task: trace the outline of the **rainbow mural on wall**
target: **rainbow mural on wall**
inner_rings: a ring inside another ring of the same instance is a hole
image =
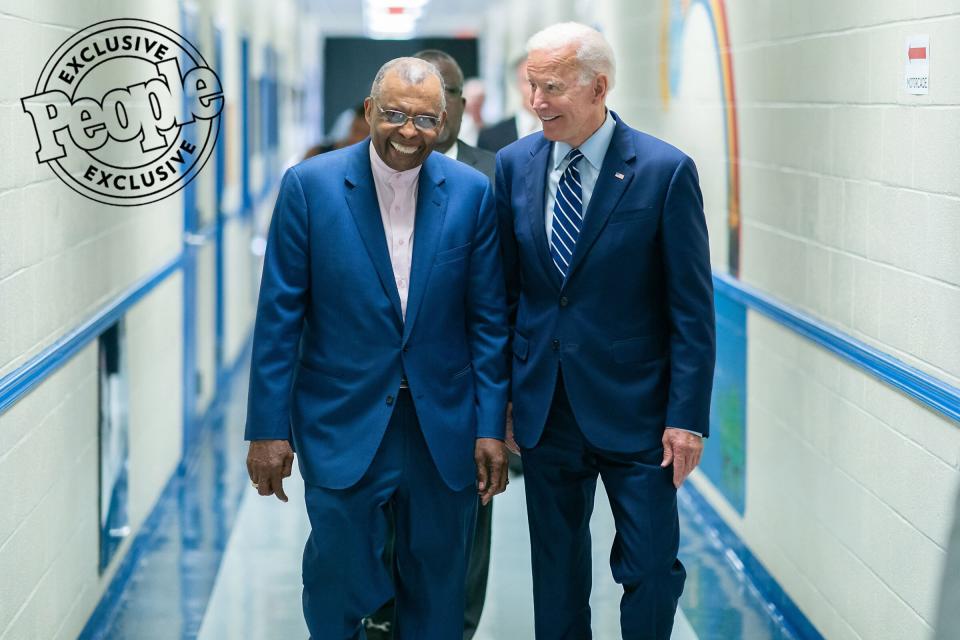
[[[747,364],[747,311],[744,304],[718,292],[715,297],[717,335],[717,355],[710,417],[712,441],[704,450],[700,468],[733,508],[743,516],[746,509],[746,477],[747,461],[746,438]],[[683,36],[692,9],[699,4],[706,12],[711,29],[721,83],[719,89],[723,111],[724,135],[727,174],[728,272],[734,277],[739,277],[741,216],[738,129],[730,34],[723,0],[664,0],[661,27],[661,93],[665,110],[669,108],[671,99],[678,94],[683,66]],[[699,621],[690,620],[696,626]]]
[[[729,242],[728,269],[732,277],[739,277],[740,249],[740,196],[739,147],[735,90],[730,37],[724,0],[663,0],[660,51],[661,68],[660,79],[661,95],[665,108],[669,108],[670,100],[679,87],[682,67],[682,52],[681,45],[684,26],[691,9],[696,5],[701,5],[707,12],[713,33],[721,81],[721,93],[724,110],[724,129],[728,171],[727,192]]]

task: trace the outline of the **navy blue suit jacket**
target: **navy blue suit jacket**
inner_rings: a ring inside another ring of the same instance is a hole
[[[419,177],[413,253],[406,320],[402,315],[372,175],[367,141],[312,158],[288,170],[283,179],[269,232],[254,337],[246,435],[249,440],[290,439],[294,445],[305,481],[329,488],[347,488],[359,480],[370,465],[389,422],[402,376],[406,375],[425,440],[442,478],[457,491],[475,482],[474,446],[476,437],[503,438],[507,383],[507,318],[492,188],[487,178],[463,164],[434,152],[424,161]]]
[[[582,432],[593,445],[611,451],[633,452],[659,447],[665,426],[685,428],[708,435],[710,402],[715,354],[713,295],[707,231],[696,169],[691,159],[667,143],[628,127],[614,113],[617,123],[592,196],[565,282],[552,262],[545,229],[545,185],[552,144],[540,133],[532,134],[501,150],[497,157],[496,195],[510,299],[515,314],[512,344],[512,394],[515,437],[520,445],[531,449],[541,437],[553,396],[560,364],[570,403]]]

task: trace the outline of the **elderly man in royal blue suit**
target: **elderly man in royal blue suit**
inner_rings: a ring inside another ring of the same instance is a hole
[[[371,140],[305,161],[289,170],[283,179],[269,233],[254,339],[246,438],[251,441],[247,469],[260,494],[286,499],[282,486],[296,453],[306,486],[305,498],[312,529],[303,557],[303,610],[313,640],[364,638],[361,620],[393,596],[397,599],[394,637],[403,640],[447,640],[463,634],[465,574],[479,491],[485,504],[506,485],[506,456],[503,444],[507,383],[507,314],[491,184],[481,173],[431,150],[445,118],[443,80],[435,68],[423,60],[403,58],[388,62],[377,75],[364,108],[371,130]],[[394,518],[396,534],[392,568],[382,560],[388,517]]]
[[[525,137],[498,153],[496,190],[508,282],[508,297],[515,308],[512,371],[512,413],[515,438],[522,452],[533,563],[536,638],[543,640],[590,638],[591,549],[589,527],[598,475],[602,479],[615,517],[616,534],[610,560],[615,580],[622,585],[621,628],[625,640],[669,639],[686,572],[677,557],[679,533],[676,490],[697,463],[707,434],[715,348],[711,271],[706,227],[696,169],[690,158],[668,144],[630,128],[604,105],[614,79],[613,53],[598,31],[570,23],[550,27],[530,38],[526,71],[532,90],[532,105],[543,123],[543,132]]]

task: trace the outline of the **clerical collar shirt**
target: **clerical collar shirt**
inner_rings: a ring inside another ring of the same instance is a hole
[[[406,171],[397,171],[389,167],[380,157],[371,143],[369,149],[373,178],[387,245],[404,318],[408,297],[414,237],[414,228],[418,187],[418,181],[421,165]]]
[[[590,201],[598,178],[600,169],[612,139],[616,123],[608,109],[604,123],[578,148],[584,157],[577,165],[580,174],[582,194],[582,210],[585,220]],[[553,142],[550,166],[551,170],[547,180],[545,203],[545,218],[548,246],[552,238],[553,216],[554,207],[560,180],[569,163],[567,156],[572,147],[564,142]]]

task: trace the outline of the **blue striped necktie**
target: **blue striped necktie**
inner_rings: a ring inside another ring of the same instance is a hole
[[[559,181],[553,212],[552,232],[550,244],[552,259],[562,278],[566,279],[583,222],[582,191],[580,173],[575,164],[585,156],[575,147],[566,156],[569,162]]]

